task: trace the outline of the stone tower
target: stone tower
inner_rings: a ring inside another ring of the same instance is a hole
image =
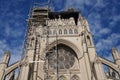
[[[120,79],[120,57],[118,51],[114,48],[112,49],[114,60],[115,58],[115,63],[109,61],[98,56],[97,55],[94,45],[91,32],[87,21],[81,14],[79,11],[75,11],[74,9],[69,9],[65,11],[57,12],[52,11],[47,8],[43,7],[34,7],[31,11],[30,16],[27,21],[28,22],[28,26],[25,40],[24,49],[24,54],[23,58],[19,61],[10,66],[7,66],[9,59],[9,54],[7,52],[3,58],[2,63],[0,63],[0,73],[1,71],[0,78],[2,80],[4,80],[6,75],[10,74],[9,76],[9,80],[13,80],[14,72],[15,69],[19,66],[20,66],[20,70],[18,76],[16,80],[109,80]],[[105,74],[102,64],[106,64],[109,68],[109,75]]]

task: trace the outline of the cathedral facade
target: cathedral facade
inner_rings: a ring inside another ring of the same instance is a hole
[[[27,21],[28,23],[27,31],[24,46],[24,53],[23,58],[19,61],[9,66],[8,67],[8,63],[10,58],[10,52],[6,52],[4,55],[0,64],[0,80],[4,80],[8,75],[7,79],[10,80],[120,80],[120,57],[118,52],[117,49],[113,48],[112,51],[114,62],[112,62],[98,56],[97,55],[96,50],[93,43],[92,34],[89,28],[89,25],[87,21],[82,15],[80,12],[76,11],[73,9],[68,9],[67,11],[55,12],[51,11],[46,8],[42,7],[34,7],[31,12],[29,17]],[[20,67],[19,72],[16,79],[14,79],[14,70],[18,68],[18,66]],[[107,66],[108,66],[108,73],[105,73],[105,71],[103,67],[103,64]]]

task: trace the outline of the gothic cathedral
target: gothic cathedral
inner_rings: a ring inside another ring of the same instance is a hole
[[[118,52],[117,49],[113,48],[112,51],[114,62],[112,62],[98,56],[97,55],[94,45],[91,32],[89,28],[89,25],[86,19],[82,16],[80,12],[73,9],[69,9],[65,11],[57,12],[52,11],[44,7],[34,7],[31,12],[29,17],[27,21],[28,23],[27,31],[24,46],[24,53],[23,58],[19,61],[9,66],[8,67],[8,63],[10,58],[10,52],[7,51],[4,55],[0,64],[0,80],[5,80],[7,75],[7,80],[116,80],[120,80],[120,57]],[[14,70],[18,68],[19,66],[20,68],[17,77],[15,78]],[[108,73],[105,73],[105,70],[103,66],[104,65],[108,66]]]

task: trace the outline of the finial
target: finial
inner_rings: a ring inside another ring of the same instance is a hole
[[[5,53],[5,54],[10,55],[10,51],[8,49]]]
[[[114,48],[113,46],[112,50],[116,50],[115,46]]]

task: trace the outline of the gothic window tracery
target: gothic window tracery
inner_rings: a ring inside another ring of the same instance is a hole
[[[49,63],[50,68],[54,69],[58,69],[56,68],[61,69],[68,69],[72,67],[74,65],[75,61],[75,52],[70,48],[66,46],[61,44],[62,45],[58,45],[58,51],[53,50],[55,49],[54,47],[51,54],[50,52],[47,56],[48,60],[48,65]]]

